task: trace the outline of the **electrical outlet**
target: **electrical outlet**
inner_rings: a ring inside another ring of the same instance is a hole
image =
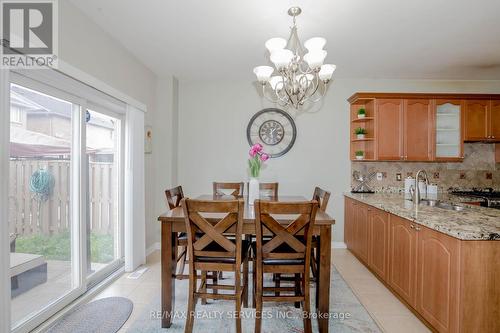
[[[383,174],[381,172],[377,172],[376,177],[376,178],[378,181],[382,181],[383,179]]]
[[[401,173],[397,173],[396,176],[396,181],[401,181],[402,179],[402,174]]]

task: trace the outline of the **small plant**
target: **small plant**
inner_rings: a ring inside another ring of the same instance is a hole
[[[358,150],[360,151],[356,151],[355,153],[356,159],[358,159],[359,160],[364,158],[364,151]]]
[[[358,118],[364,118],[366,115],[366,110],[364,108],[360,108],[358,111]]]
[[[359,127],[355,129],[355,133],[356,135],[363,134],[367,134],[367,133],[366,129],[362,128],[363,127]]]

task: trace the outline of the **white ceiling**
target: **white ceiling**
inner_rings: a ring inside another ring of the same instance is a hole
[[[351,78],[471,79],[500,79],[500,0],[271,0],[105,0],[70,0],[158,75],[174,74],[181,79],[207,79],[227,77],[252,77],[252,67],[269,62],[263,43],[269,38],[281,36],[287,38],[291,21],[286,12],[291,5],[299,5],[304,11],[298,18],[299,35],[304,42],[308,37],[321,36],[327,38],[327,62],[337,64],[336,77]]]

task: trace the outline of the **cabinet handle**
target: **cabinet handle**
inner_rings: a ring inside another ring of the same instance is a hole
[[[414,229],[414,225],[410,225],[410,228]]]
[[[420,231],[421,230],[420,227],[417,226],[415,229],[416,231]]]

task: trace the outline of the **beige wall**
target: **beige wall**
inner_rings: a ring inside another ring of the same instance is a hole
[[[262,174],[262,179],[279,181],[281,194],[299,194],[310,197],[314,186],[319,185],[332,191],[331,204],[328,211],[337,221],[334,231],[334,241],[343,241],[343,203],[342,192],[350,189],[351,171],[351,163],[349,159],[349,108],[347,100],[353,93],[361,91],[402,92],[471,92],[500,93],[500,81],[438,81],[347,79],[340,79],[332,82],[320,111],[295,116],[298,133],[297,140],[292,150],[283,157],[270,160]],[[250,76],[246,80],[217,82],[180,82],[179,99],[179,183],[184,185],[186,195],[193,196],[211,191],[211,184],[213,180],[227,181],[248,179],[246,165],[248,146],[245,132],[248,121],[255,112],[270,105],[260,98]]]

